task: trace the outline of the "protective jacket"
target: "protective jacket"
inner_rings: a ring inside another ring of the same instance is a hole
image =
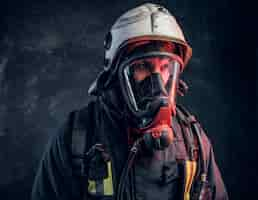
[[[126,162],[128,155],[128,140],[126,132],[127,124],[123,117],[123,113],[119,111],[120,102],[114,95],[112,90],[108,90],[93,100],[86,106],[77,111],[71,113],[66,121],[57,133],[53,137],[48,146],[41,161],[34,183],[32,193],[32,200],[80,200],[84,199],[93,200],[110,200],[116,198],[116,192],[122,170]],[[143,151],[139,153],[126,181],[126,189],[124,195],[124,200],[150,200],[211,199],[221,200],[228,199],[226,190],[214,157],[212,146],[200,124],[196,120],[193,115],[189,114],[182,106],[178,105],[176,117],[173,118],[172,125],[175,135],[174,141],[168,148],[163,151],[147,152]],[[198,165],[190,165],[194,159]],[[207,177],[202,177],[204,170]],[[205,190],[200,189],[204,185]]]

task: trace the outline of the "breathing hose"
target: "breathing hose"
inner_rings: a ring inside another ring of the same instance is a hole
[[[124,194],[126,180],[132,167],[135,160],[137,154],[140,148],[140,146],[143,140],[143,138],[138,138],[140,139],[136,140],[130,150],[128,158],[124,167],[122,171],[122,172],[119,183],[118,188],[118,190],[116,200],[123,200],[123,192]]]

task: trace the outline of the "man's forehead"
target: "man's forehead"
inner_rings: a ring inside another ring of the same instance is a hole
[[[150,57],[148,58],[147,58],[136,60],[132,63],[137,64],[142,64],[149,63],[153,64],[158,65],[166,64],[172,61],[172,59],[167,57]]]

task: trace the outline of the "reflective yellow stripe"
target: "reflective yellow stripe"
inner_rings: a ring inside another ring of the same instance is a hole
[[[91,180],[88,180],[88,192],[92,194],[96,194],[96,182]]]
[[[110,161],[107,163],[108,167],[108,176],[107,178],[103,180],[104,188],[104,195],[113,195],[113,188],[112,173],[111,163]]]
[[[185,178],[185,183],[184,196],[184,200],[190,200],[190,192],[193,181],[196,173],[197,165],[196,161],[194,161],[186,160],[185,165],[185,173],[186,171]]]
[[[104,195],[111,196],[109,195],[113,195],[113,188],[112,173],[111,162],[109,162],[111,161],[107,162],[108,172],[108,177],[105,179],[103,179],[103,189]],[[88,192],[91,194],[96,194],[96,181],[92,180],[88,180]]]

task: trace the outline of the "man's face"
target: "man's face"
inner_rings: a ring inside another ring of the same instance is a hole
[[[171,63],[170,59],[168,58],[164,58],[155,57],[151,58],[147,58],[143,60],[139,60],[134,62],[133,65],[134,70],[133,71],[133,77],[135,80],[135,81],[139,82],[143,80],[151,75],[151,73],[159,73],[162,79],[164,85],[166,85],[170,75],[170,71],[169,71]]]

